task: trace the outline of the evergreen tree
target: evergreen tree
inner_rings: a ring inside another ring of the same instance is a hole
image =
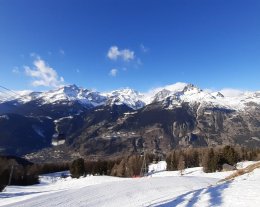
[[[79,178],[80,176],[84,176],[85,174],[84,160],[83,158],[79,158],[75,160],[74,160],[71,165],[70,168],[71,177],[74,178]]]
[[[167,169],[168,171],[172,171],[177,170],[178,165],[178,161],[176,156],[176,152],[174,151],[170,153],[169,153],[166,159],[167,165]]]
[[[226,161],[227,164],[233,165],[237,163],[238,159],[238,154],[233,147],[229,146],[225,146],[223,149],[223,157]]]
[[[217,159],[215,155],[214,151],[211,147],[207,152],[205,156],[204,155],[203,164],[203,171],[207,173],[211,172],[215,172],[216,171],[218,167],[217,166]]]
[[[0,177],[0,192],[2,192],[5,188],[7,186],[10,173],[7,169],[2,170],[1,168]]]

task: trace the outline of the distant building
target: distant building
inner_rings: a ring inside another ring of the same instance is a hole
[[[52,145],[55,146],[61,145],[65,143],[66,138],[65,134],[61,133],[57,133],[53,135],[52,140]]]

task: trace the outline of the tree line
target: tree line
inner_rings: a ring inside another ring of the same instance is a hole
[[[132,177],[139,176],[144,158],[144,156],[142,156],[135,154],[137,155],[132,155],[115,159],[105,160],[100,161],[102,160],[93,161],[85,160],[82,158],[77,159],[73,161],[70,167],[70,172],[72,177],[77,178],[81,176],[90,175],[106,175],[122,177]],[[153,156],[149,154],[150,155],[146,155],[146,164],[148,165],[149,162],[151,162]]]
[[[227,164],[233,166],[238,162],[246,160],[260,160],[260,149],[250,149],[242,147],[223,146],[225,147],[205,148],[196,148],[184,149],[174,150],[167,154],[166,158],[167,166],[167,170],[173,171],[174,170],[182,170],[186,168],[197,167],[203,167],[203,171],[207,173],[217,171],[221,171],[223,167],[223,164]]]
[[[68,162],[60,163],[49,163],[35,164],[26,160],[25,159],[14,156],[0,156],[0,191],[1,191],[8,185],[29,185],[38,184],[39,182],[39,175],[49,173],[61,171],[69,170],[69,164]]]
[[[71,176],[74,178],[79,178],[80,176],[93,175],[106,175],[122,177],[135,177],[140,176],[141,169],[144,164],[147,166],[154,161],[159,161],[161,158],[154,154],[150,153],[146,153],[145,155],[135,154],[114,159],[100,160],[91,160],[80,158],[77,159],[72,162],[56,163],[49,163],[35,164],[20,158],[14,157],[6,157],[0,156],[0,191],[4,189],[6,185],[30,185],[39,183],[39,175],[56,172],[70,170]],[[233,165],[240,161],[247,160],[260,160],[260,149],[249,149],[241,147],[224,146],[226,147],[204,148],[197,148],[179,149],[173,150],[166,154],[164,158],[167,163],[167,170],[171,171],[180,170],[182,175],[184,168],[197,167],[203,167],[204,172],[213,172],[222,170],[223,164]]]
[[[182,175],[184,168],[199,167],[203,167],[203,171],[207,173],[211,172],[220,171],[222,170],[223,164],[235,165],[237,162],[247,160],[260,160],[260,149],[248,149],[243,147],[239,147],[225,146],[226,147],[206,148],[195,148],[181,149],[173,150],[166,155],[165,159],[167,163],[167,170],[172,171],[179,170]],[[140,176],[141,169],[143,164],[144,156],[138,155],[136,154],[125,157],[122,157],[115,160],[97,161],[87,161],[82,158],[76,159],[71,165],[70,170],[72,177],[77,178],[88,174],[97,175],[108,175],[122,177],[133,177]],[[154,161],[159,161],[160,158],[154,154],[150,153],[146,153],[145,161],[147,166]]]

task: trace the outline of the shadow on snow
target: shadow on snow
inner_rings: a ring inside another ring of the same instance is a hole
[[[198,201],[203,194],[208,194],[209,196],[209,206],[219,206],[223,203],[222,196],[222,192],[227,188],[228,188],[231,182],[228,182],[214,186],[193,191],[183,194],[177,197],[173,200],[169,200],[164,203],[156,204],[155,204],[151,206],[158,207],[173,207],[178,206],[178,205],[188,201],[188,203],[184,206],[187,207],[193,207]]]
[[[10,198],[29,195],[35,194],[42,193],[44,192],[20,192],[18,193],[0,193],[0,199],[6,198]]]

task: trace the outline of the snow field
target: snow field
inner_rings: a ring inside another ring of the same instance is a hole
[[[29,193],[33,193],[22,202],[18,196],[10,197],[9,206],[46,206],[46,204],[49,206],[90,206],[94,207],[107,206],[111,206],[115,207],[120,206],[148,206],[153,203],[168,199],[169,199],[174,195],[180,195],[188,191],[206,187],[217,182],[217,179],[211,178],[206,178],[180,177],[175,176],[169,177],[150,177],[126,179],[124,178],[112,178],[104,176],[96,176],[79,179],[75,182],[66,181],[48,185],[44,188],[38,189],[40,195],[35,195],[34,193],[37,189],[30,189]]]
[[[260,169],[256,169],[250,173],[237,177],[231,181],[218,183],[218,181],[230,175],[233,171],[228,172],[204,173],[201,167],[186,169],[184,176],[180,176],[179,171],[161,171],[163,165],[161,162],[158,167],[152,166],[160,171],[146,177],[140,178],[122,178],[107,176],[90,176],[78,179],[66,178],[61,178],[61,173],[48,174],[41,177],[41,184],[30,186],[8,186],[5,192],[0,193],[0,206],[35,206],[39,207],[52,206],[67,206],[108,207],[117,207],[121,206],[128,207],[148,206],[155,207],[168,207],[176,206],[181,207],[222,206],[226,207],[231,206],[237,207],[244,206],[251,207],[259,206],[260,202]],[[254,162],[243,162],[238,166],[245,167]]]

